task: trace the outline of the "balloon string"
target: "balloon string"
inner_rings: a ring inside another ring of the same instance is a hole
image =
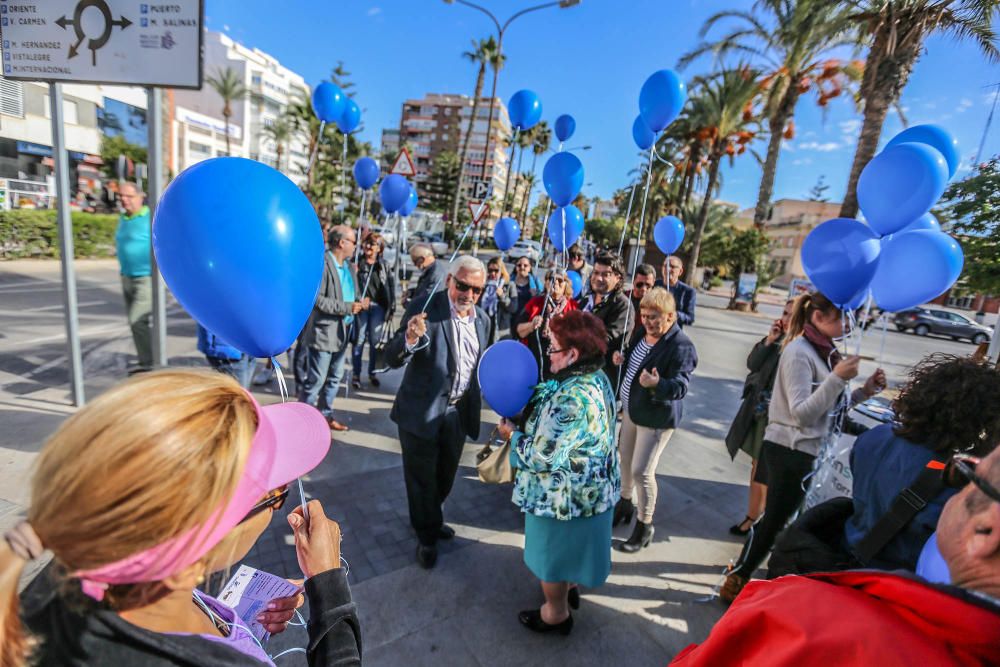
[[[309,160],[306,172],[307,178],[311,173],[313,166],[317,157],[319,146],[322,139],[325,126],[325,121],[321,121],[319,131],[317,136],[317,140]]]
[[[565,207],[561,207],[562,229],[562,245],[563,249],[562,258],[563,261],[562,268],[568,267],[568,249],[566,246],[566,220]]]
[[[474,225],[470,223],[467,227],[449,260],[449,266],[453,263]],[[441,284],[442,279],[440,276],[432,288],[420,312],[422,313],[426,312],[431,300]],[[480,211],[483,205],[484,204],[480,204]]]
[[[364,216],[365,201],[366,195],[366,190],[362,190],[362,194],[360,208],[360,212],[357,224],[357,228],[356,247],[354,261],[355,265],[358,265],[360,256],[362,239],[361,235]]]
[[[287,401],[288,395],[288,391],[286,382],[282,368],[276,356],[272,356],[270,360],[275,370],[276,377],[278,384],[279,391],[283,404]],[[302,483],[301,478],[297,478],[297,482],[303,514],[307,522],[309,518],[305,495]]]
[[[547,201],[542,223],[544,232],[542,233],[543,247],[545,247],[551,240],[547,231],[547,227],[552,201],[550,197],[546,197]],[[539,257],[539,264],[541,264],[542,257]]]
[[[503,217],[506,211],[507,202],[507,198],[512,171],[514,170],[514,156],[517,146],[516,142],[519,134],[520,128],[519,126],[515,126],[514,132],[512,137],[508,171],[507,177],[505,181],[505,185],[500,210],[500,216]]]
[[[346,178],[346,168],[348,141],[348,133],[343,133],[343,149],[341,169],[341,181],[340,186],[341,194],[343,199],[342,204],[342,221],[346,219],[346,214],[348,194],[347,195],[345,176]]]
[[[878,367],[883,367],[884,354],[888,322],[888,316],[884,313],[882,317],[882,327],[880,345],[878,359]]]
[[[870,324],[870,315],[872,300],[870,293],[866,298],[863,318],[865,322]],[[859,327],[856,349],[856,355],[860,355],[862,342],[867,332],[866,330]]]
[[[632,185],[626,216],[623,224],[623,228],[618,247],[618,255],[621,256],[629,224],[635,192],[638,186],[638,183]]]

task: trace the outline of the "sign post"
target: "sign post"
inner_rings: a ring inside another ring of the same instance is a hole
[[[162,159],[162,92],[157,88],[149,87],[147,91],[148,143],[149,168],[148,181],[147,203],[150,210],[150,220],[152,221],[163,188]],[[151,251],[151,265],[153,316],[152,349],[154,367],[166,366],[168,359],[166,348],[166,322],[165,303],[166,297],[163,280],[158,270],[155,254]]]

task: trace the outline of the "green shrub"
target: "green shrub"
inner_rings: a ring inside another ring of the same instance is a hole
[[[35,258],[59,258],[58,229],[55,210],[10,210],[0,212],[0,259]],[[118,219],[116,215],[72,212],[74,235],[74,253],[76,258],[111,257],[115,255],[115,233]]]

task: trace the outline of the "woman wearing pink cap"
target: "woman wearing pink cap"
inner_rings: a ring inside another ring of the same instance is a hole
[[[47,442],[37,460],[27,518],[0,541],[0,665],[186,665],[213,666],[274,664],[234,612],[198,589],[208,574],[229,568],[244,557],[286,499],[289,484],[321,463],[330,446],[329,429],[322,415],[308,404],[292,403],[262,407],[230,377],[196,371],[164,371],[138,377],[111,390],[67,420]],[[299,507],[287,517],[294,533],[298,562],[305,576],[304,594],[276,600],[257,619],[269,632],[281,632],[306,597],[310,603],[308,658],[310,665],[360,665],[360,629],[345,574],[340,567],[339,526],[325,517],[319,501],[309,502],[306,520]],[[16,600],[18,579],[26,562],[48,549],[54,560],[22,596],[20,611]]]

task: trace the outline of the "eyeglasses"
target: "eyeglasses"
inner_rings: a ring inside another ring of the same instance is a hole
[[[635,282],[633,285],[633,289],[638,290],[644,289],[648,289],[651,286],[650,283],[640,282]]]
[[[569,256],[570,258],[575,260],[579,260],[584,258],[584,255],[580,253],[570,253]]]
[[[551,355],[565,352],[567,350],[551,348],[547,351],[547,354]]]
[[[475,296],[481,295],[484,289],[485,288],[471,285],[453,277],[453,282],[457,290],[463,293],[471,291]]]
[[[551,281],[558,284],[562,284],[565,283],[566,279],[564,278],[558,277],[554,277],[550,279],[552,280]]]
[[[273,491],[266,497],[254,506],[241,521],[241,523],[249,520],[258,514],[270,508],[276,511],[282,507],[289,493],[289,487],[286,485]]]
[[[496,267],[491,267],[487,269],[488,273],[499,273],[500,269]]]
[[[954,454],[949,465],[950,475],[947,470],[945,478],[950,486],[963,486],[969,482],[973,483],[980,491],[996,502],[1000,502],[1000,492],[987,481],[975,473],[976,468],[981,461],[978,457],[966,454]]]

